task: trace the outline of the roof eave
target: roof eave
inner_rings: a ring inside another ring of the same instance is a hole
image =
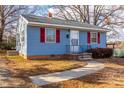
[[[46,23],[32,22],[28,22],[28,25],[35,26],[40,26],[53,27],[63,28],[67,28],[76,29],[90,31],[88,30],[96,31],[105,32],[105,29],[99,28],[95,28],[81,27],[74,26],[64,25],[52,24]]]

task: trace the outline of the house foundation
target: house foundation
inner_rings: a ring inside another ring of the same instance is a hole
[[[73,60],[78,60],[78,56],[79,56],[79,54],[64,54],[64,55],[46,55],[46,56],[43,55],[41,56],[38,55],[38,56],[23,56],[25,59],[28,59],[28,60],[63,60],[63,59],[72,60],[73,59]],[[22,55],[21,56],[22,56]]]

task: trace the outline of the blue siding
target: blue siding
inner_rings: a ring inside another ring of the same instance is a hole
[[[65,54],[66,52],[66,45],[68,45],[70,41],[69,38],[66,38],[66,34],[70,34],[69,33],[67,30],[61,29],[60,32],[60,43],[41,43],[40,40],[40,28],[36,27],[34,27],[28,26],[27,37],[27,53],[29,56],[36,55],[45,55],[60,54]]]
[[[79,34],[79,43],[82,47],[83,48],[79,50],[82,51],[80,50],[85,51],[86,51],[88,47],[87,46],[87,32],[83,31],[80,31]],[[100,48],[105,48],[106,46],[106,33],[105,32],[101,32],[100,35]],[[97,43],[93,44],[95,43],[91,43],[91,48],[98,48],[98,44]]]
[[[100,35],[100,46],[98,46],[98,43],[94,44],[91,43],[91,48],[99,48],[97,47],[102,48],[106,48],[106,33],[105,32],[101,32]]]
[[[106,37],[106,33],[104,32],[101,33],[100,42],[100,47],[102,48],[106,48],[106,40],[107,42]]]
[[[79,33],[79,44],[81,48],[80,51],[83,50],[81,51],[85,51],[87,48],[87,32],[81,31]]]
[[[37,27],[28,26],[27,29],[27,35],[26,39],[27,37],[26,43],[27,41],[27,54],[28,56],[39,55],[53,55],[62,54],[66,54],[67,50],[66,45],[69,45],[70,43],[70,39],[65,36],[68,34],[70,34],[70,32],[65,29],[61,29],[60,32],[60,43],[41,43],[40,40],[40,29],[41,28]],[[83,31],[80,31],[79,34],[79,44],[83,47],[80,50],[80,52],[87,50],[87,32]],[[101,48],[105,48],[106,46],[106,34],[105,32],[101,32],[100,37],[100,46]],[[97,48],[98,46],[98,44],[91,44],[91,48]]]

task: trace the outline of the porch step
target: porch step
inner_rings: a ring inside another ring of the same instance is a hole
[[[93,58],[91,57],[87,57],[79,56],[78,59],[81,60],[91,60]]]
[[[92,53],[81,53],[78,57],[79,60],[91,60],[92,58]]]
[[[81,53],[81,55],[86,56],[84,55],[88,55],[92,56],[92,53],[83,52],[85,53]]]
[[[93,56],[88,55],[84,55],[81,57],[86,58],[91,58]]]

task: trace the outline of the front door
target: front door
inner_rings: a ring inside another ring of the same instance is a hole
[[[79,31],[77,30],[71,30],[70,33],[70,52],[73,53],[78,53],[79,51]]]

